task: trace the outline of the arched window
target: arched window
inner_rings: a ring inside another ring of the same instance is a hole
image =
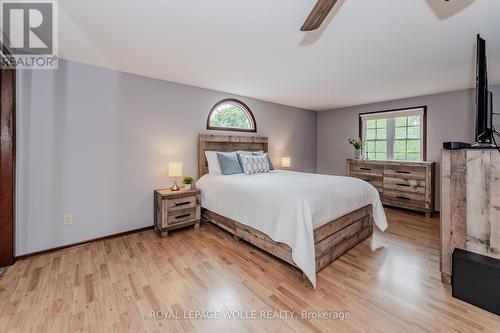
[[[256,132],[257,130],[255,119],[251,111],[247,105],[240,101],[235,99],[224,99],[216,104],[210,111],[207,121],[207,129],[212,130],[240,131],[247,132]]]

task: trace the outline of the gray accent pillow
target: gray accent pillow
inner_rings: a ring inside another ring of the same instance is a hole
[[[226,153],[222,152],[217,152],[217,156],[221,170],[222,175],[228,175],[232,174],[243,173],[243,170],[241,164],[239,163],[238,156],[235,152]]]

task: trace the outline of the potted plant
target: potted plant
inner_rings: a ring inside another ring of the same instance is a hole
[[[361,138],[357,137],[359,138],[351,139],[353,138],[348,139],[349,144],[353,145],[353,146],[355,149],[355,159],[362,159],[363,153],[362,155],[362,151],[364,144]]]
[[[186,190],[190,190],[192,187],[193,178],[189,176],[185,176],[184,178],[183,176],[183,183],[185,187]]]

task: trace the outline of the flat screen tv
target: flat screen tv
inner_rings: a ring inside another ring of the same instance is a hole
[[[476,109],[475,136],[476,146],[493,146],[493,131],[492,118],[493,112],[492,108],[493,102],[493,95],[488,89],[487,67],[486,52],[486,42],[477,34],[476,81],[476,92],[475,101]]]

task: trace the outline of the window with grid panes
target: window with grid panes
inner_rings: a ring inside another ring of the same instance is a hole
[[[418,108],[379,112],[360,115],[360,119],[362,128],[362,138],[365,144],[364,149],[364,158],[371,160],[419,161],[424,159],[423,153],[424,137],[423,122],[425,110],[424,106]]]
[[[368,159],[375,160],[387,160],[387,119],[371,119],[367,120],[366,127],[366,134],[363,140],[365,143],[365,155]]]

